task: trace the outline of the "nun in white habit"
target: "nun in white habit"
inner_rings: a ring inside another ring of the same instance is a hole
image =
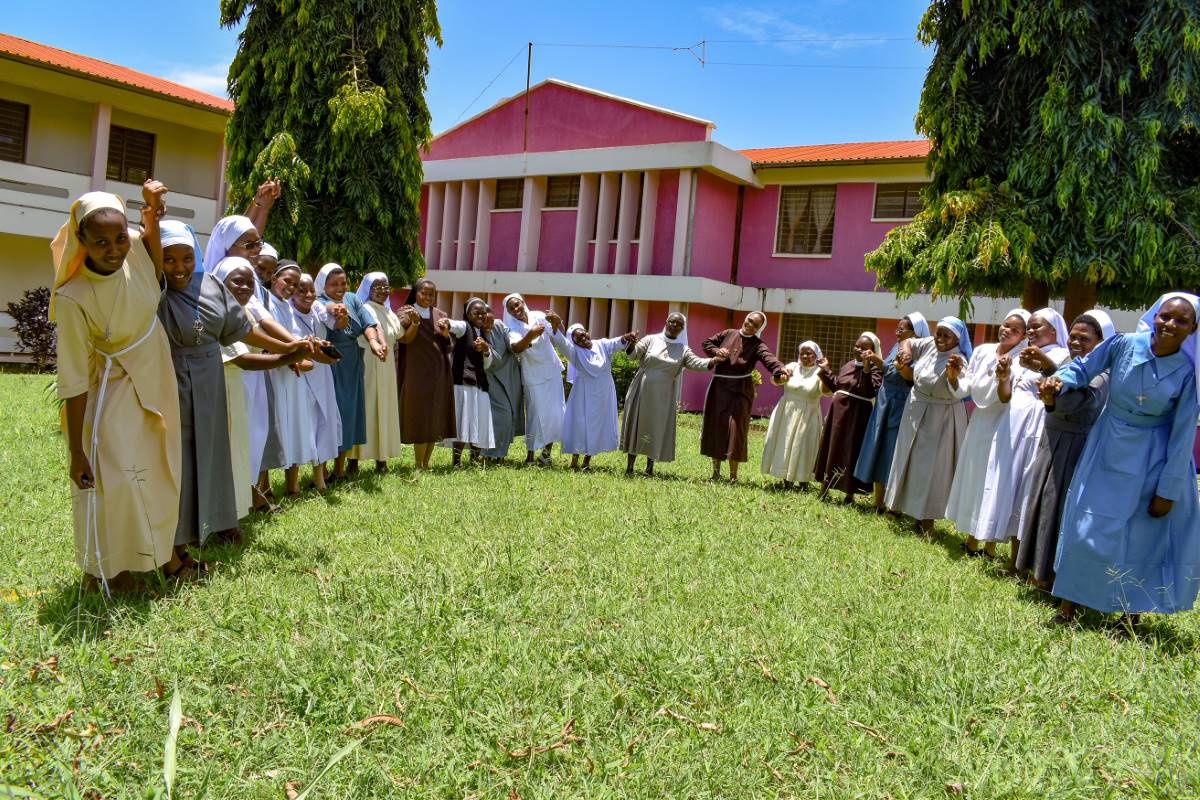
[[[526,463],[533,461],[535,451],[542,450],[537,462],[544,466],[550,465],[550,451],[553,443],[562,440],[565,409],[562,375],[562,365],[551,341],[551,330],[562,323],[557,316],[529,309],[521,295],[513,292],[504,298],[503,322],[508,329],[512,351],[517,353],[520,361],[526,408],[525,442],[528,455]]]
[[[796,483],[807,484],[815,479],[815,468],[822,432],[821,395],[827,393],[819,376],[817,362],[824,356],[817,342],[809,340],[799,344],[796,361],[785,366],[791,374],[783,385],[784,392],[770,416],[761,464],[761,471],[783,481],[786,488],[790,488]]]
[[[637,333],[630,332],[618,337],[593,340],[581,324],[570,325],[565,335],[556,331],[553,335],[554,346],[562,353],[567,362],[568,381],[572,387],[566,404],[562,443],[563,451],[572,455],[572,469],[578,468],[578,456],[584,455],[583,469],[589,469],[591,456],[617,449],[618,439],[616,389],[611,370],[613,355],[619,350],[630,348],[637,342]]]

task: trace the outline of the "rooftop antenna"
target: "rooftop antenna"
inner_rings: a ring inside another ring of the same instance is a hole
[[[527,42],[527,59],[526,82],[524,101],[523,149],[523,152],[527,152],[528,140],[529,104],[531,65],[533,42]]]

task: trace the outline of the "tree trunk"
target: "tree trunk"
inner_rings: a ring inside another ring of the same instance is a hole
[[[1095,307],[1096,297],[1096,288],[1095,284],[1076,274],[1072,274],[1068,279],[1066,288],[1064,317],[1068,325],[1081,314]]]
[[[1049,288],[1045,283],[1031,278],[1025,278],[1021,300],[1022,307],[1031,312],[1047,307],[1050,299]]]

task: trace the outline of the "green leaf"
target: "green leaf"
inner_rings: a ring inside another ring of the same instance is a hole
[[[340,749],[333,755],[318,774],[305,787],[297,796],[295,800],[305,800],[329,770],[361,745],[367,739],[364,737],[353,741]]]
[[[162,772],[168,800],[173,796],[173,787],[176,775],[176,749],[178,733],[182,719],[181,698],[177,686],[172,695],[168,720],[168,731],[164,746]]]

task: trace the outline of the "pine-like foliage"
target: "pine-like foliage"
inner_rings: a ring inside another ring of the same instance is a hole
[[[916,127],[931,140],[926,208],[909,224],[893,230],[866,262],[882,284],[902,295],[922,291],[960,298],[969,307],[971,294],[1019,296],[1024,278],[1040,280],[1061,296],[1069,274],[1096,284],[1100,301],[1124,309],[1141,306],[1162,291],[1196,286],[1200,268],[1200,3],[1194,0],[934,0],[919,25],[919,39],[937,48],[922,91]]]
[[[423,174],[418,151],[430,139],[430,117],[425,98],[429,41],[441,44],[434,0],[221,0],[221,22],[228,27],[246,21],[227,83],[237,107],[226,130],[231,209],[243,209],[261,181],[274,176],[281,179],[284,193],[263,234],[282,253],[310,267],[331,261],[342,263],[353,276],[375,270],[386,273],[394,285],[405,285],[425,270],[419,246],[419,193]]]

